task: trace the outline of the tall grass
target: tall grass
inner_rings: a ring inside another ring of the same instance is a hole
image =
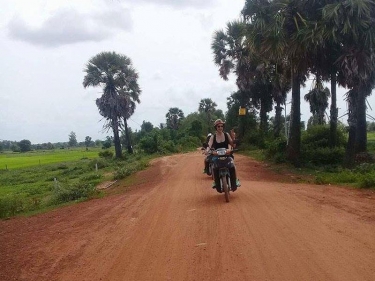
[[[146,167],[151,157],[144,155],[132,155],[120,160],[95,157],[96,158],[81,157],[76,160],[40,165],[33,165],[30,161],[28,167],[22,167],[11,169],[0,169],[0,218],[5,218],[25,213],[39,211],[69,202],[86,200],[101,195],[95,187],[101,182],[106,180],[121,179],[133,173]],[[63,159],[59,157],[64,153],[56,153],[56,158]],[[76,152],[69,155],[76,157],[80,154]],[[34,157],[38,157],[36,153]]]

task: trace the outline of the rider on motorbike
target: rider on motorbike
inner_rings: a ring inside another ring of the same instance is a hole
[[[225,123],[221,119],[217,119],[214,123],[214,127],[216,131],[210,138],[208,142],[207,153],[211,150],[210,149],[226,148],[228,154],[230,153],[233,162],[232,149],[234,145],[232,137],[228,133],[224,132],[224,127]],[[233,167],[229,169],[231,177],[231,183],[232,191],[235,191],[240,185],[239,181],[236,176],[236,170],[234,164]],[[218,192],[221,192],[220,188],[220,181],[218,173],[218,169],[214,169],[214,178],[215,180],[213,184],[213,188],[216,188]]]

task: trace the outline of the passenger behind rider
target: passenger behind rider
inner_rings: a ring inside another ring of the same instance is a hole
[[[209,168],[208,170],[209,163],[211,159],[211,155],[207,155],[207,157],[205,157],[204,162],[204,168],[203,173],[205,173],[209,174]],[[213,134],[209,133],[206,138],[206,140],[204,144],[203,142],[203,147],[202,149],[206,150],[208,146],[208,143],[212,135]]]
[[[221,119],[217,119],[214,123],[214,127],[216,131],[210,138],[208,142],[208,146],[206,150],[207,154],[211,148],[215,149],[222,148],[227,148],[227,154],[231,154],[234,143],[232,137],[228,133],[224,132],[224,127],[225,123]],[[232,191],[235,191],[240,185],[239,181],[236,176],[236,170],[233,164],[233,168],[229,168],[231,176],[231,183]],[[213,184],[213,188],[217,187],[216,188],[218,192],[221,192],[220,187],[220,181],[218,171],[218,169],[214,169],[214,178],[215,180]],[[232,159],[233,162],[233,155],[231,155]],[[234,133],[233,129],[231,132]]]

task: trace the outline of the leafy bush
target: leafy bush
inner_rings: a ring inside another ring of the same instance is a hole
[[[145,153],[152,154],[157,152],[158,150],[158,141],[156,136],[151,136],[147,135],[140,140],[139,145],[141,149],[145,151]]]
[[[311,126],[308,130],[304,131],[301,137],[301,157],[302,161],[306,164],[321,165],[337,165],[342,163],[344,158],[345,152],[345,148],[344,148],[346,141],[345,133],[341,128],[337,130],[337,136],[336,134],[337,143],[337,147],[330,147],[330,130],[329,126],[325,125],[317,125],[315,126]]]
[[[99,159],[95,159],[91,160],[88,164],[88,166],[90,169],[94,169],[96,166],[97,164],[97,168],[100,169],[104,168],[109,166],[111,164],[106,160],[108,159],[101,158],[97,158]]]
[[[109,150],[106,150],[102,151],[98,153],[99,157],[104,158],[113,158],[114,153],[112,153],[114,152]]]
[[[375,187],[375,175],[371,176],[373,177],[366,177],[362,178],[362,179],[359,184],[359,187],[362,188],[371,188]]]
[[[20,213],[25,210],[25,199],[18,195],[11,195],[13,196],[0,197],[0,218],[5,218],[16,215],[16,214]]]
[[[266,151],[265,149],[266,158],[275,162],[276,163],[282,163],[286,162],[286,150],[287,142],[285,138],[278,138],[266,144]]]
[[[93,196],[97,192],[94,185],[82,182],[80,182],[75,184],[64,186],[58,183],[56,184],[54,189],[52,202],[55,204],[63,203],[76,200],[83,199],[87,199]]]
[[[114,179],[117,180],[122,179],[132,174],[133,171],[130,169],[126,167],[119,167],[115,170],[114,175]]]
[[[345,153],[345,149],[342,147],[328,148],[330,147],[321,147],[317,148],[313,148],[309,149],[304,148],[301,152],[302,160],[303,158],[304,163],[308,163],[316,165],[337,165],[342,163],[344,158]]]

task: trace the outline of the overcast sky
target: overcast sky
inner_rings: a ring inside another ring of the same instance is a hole
[[[165,116],[170,107],[178,107],[187,115],[197,110],[200,99],[210,98],[218,104],[218,108],[226,111],[226,99],[236,88],[233,77],[230,81],[223,81],[219,76],[217,67],[213,64],[213,55],[210,47],[214,31],[225,28],[227,21],[237,20],[246,0],[67,0],[1,0],[0,19],[0,140],[9,140],[18,141],[28,138],[33,144],[47,142],[68,142],[70,132],[75,132],[79,141],[83,141],[87,135],[96,140],[111,136],[112,132],[103,131],[103,122],[94,101],[101,95],[101,88],[83,88],[82,83],[84,75],[83,69],[90,58],[103,51],[113,51],[128,56],[139,74],[138,82],[142,91],[135,113],[129,121],[129,126],[134,130],[139,130],[143,121],[149,121],[155,126],[165,122]],[[340,115],[346,112],[346,104],[341,101],[345,89],[340,89],[338,94]],[[310,116],[308,104],[302,103],[302,120],[307,120]],[[374,94],[369,101],[372,107],[375,107]],[[302,96],[310,89],[302,89]],[[375,117],[374,109],[368,113]]]

